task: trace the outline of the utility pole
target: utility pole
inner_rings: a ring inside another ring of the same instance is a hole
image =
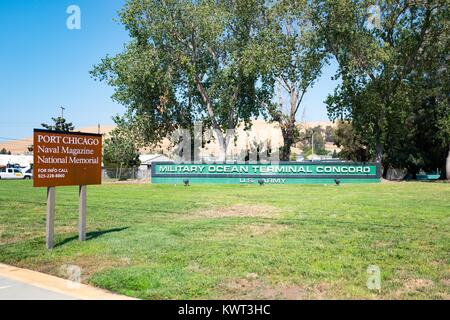
[[[311,159],[313,162],[314,158],[314,129],[312,129],[311,143],[312,151]]]
[[[61,118],[64,118],[64,112],[65,108],[61,106],[60,109],[61,107]]]

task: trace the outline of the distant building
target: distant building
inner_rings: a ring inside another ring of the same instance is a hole
[[[31,155],[0,155],[0,167],[7,166],[8,164],[11,165],[17,164],[21,167],[25,168],[30,166],[33,162],[33,156]]]
[[[144,154],[139,156],[139,159],[141,163],[139,169],[141,171],[147,170],[151,170],[151,166],[153,162],[158,162],[171,161],[173,160],[164,155],[160,154]]]

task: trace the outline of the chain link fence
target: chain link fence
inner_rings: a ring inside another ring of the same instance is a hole
[[[132,181],[143,182],[150,180],[150,169],[141,167],[113,167],[109,168],[107,167],[102,169],[102,182]]]

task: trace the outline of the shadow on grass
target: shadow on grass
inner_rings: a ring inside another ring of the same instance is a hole
[[[120,232],[129,228],[130,227],[123,227],[119,228],[115,228],[106,230],[96,231],[86,233],[86,241],[94,239],[101,236],[109,233]],[[75,240],[78,240],[78,235],[67,238],[60,242],[54,245],[56,246],[53,247],[58,247],[68,243]]]

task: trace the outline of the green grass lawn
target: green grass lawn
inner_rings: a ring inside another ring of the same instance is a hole
[[[0,181],[0,262],[66,277],[65,265],[81,266],[83,282],[135,297],[149,299],[217,299],[252,298],[271,299],[360,298],[381,299],[450,299],[450,183],[391,183],[331,186],[315,185],[266,185],[262,187],[247,185],[194,185],[186,188],[180,185],[112,184],[88,187],[88,242],[77,242],[78,189],[74,187],[56,188],[56,247],[50,251],[45,249],[46,188],[33,188],[30,181]],[[367,267],[377,265],[381,271],[381,291],[368,290],[366,283],[368,278]]]

